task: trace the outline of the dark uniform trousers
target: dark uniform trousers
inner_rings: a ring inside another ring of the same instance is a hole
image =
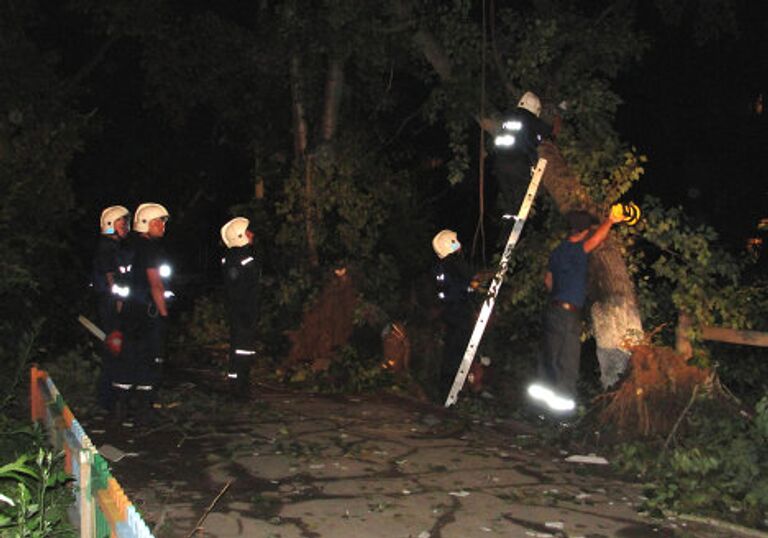
[[[582,324],[581,313],[577,310],[568,310],[553,304],[545,309],[544,322],[544,328],[543,351],[539,375],[549,384],[558,391],[566,394],[575,399],[579,370],[581,346],[580,335]]]
[[[99,405],[106,410],[111,410],[114,403],[111,372],[114,372],[116,358],[108,349],[105,345],[100,345],[100,354],[102,361],[102,365],[97,382],[97,396]],[[100,327],[107,336],[119,327],[116,308],[116,301],[114,295],[110,293],[104,292],[97,295],[97,311]]]
[[[112,373],[113,385],[124,406],[129,394],[133,392],[139,414],[149,413],[157,386],[161,382],[162,364],[164,359],[165,319],[158,315],[154,306],[133,302],[124,304],[123,317],[124,341],[121,353],[115,362]]]
[[[532,165],[529,156],[522,152],[510,152],[496,155],[494,162],[495,174],[498,182],[499,194],[497,201],[497,210],[502,215],[507,214],[516,215],[527,191],[531,178],[531,169]]]
[[[440,369],[440,380],[441,396],[445,396],[449,393],[467,347],[473,328],[473,311],[470,302],[462,302],[448,307],[447,311],[443,313],[442,318],[445,324],[445,330],[443,356]]]
[[[236,388],[240,392],[247,391],[250,383],[250,370],[256,355],[257,333],[258,317],[244,313],[230,318],[230,345],[227,378],[234,383]]]

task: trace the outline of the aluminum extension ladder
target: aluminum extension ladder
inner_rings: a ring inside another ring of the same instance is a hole
[[[536,165],[526,193],[518,213],[515,217],[515,222],[504,249],[498,269],[491,283],[457,373],[450,391],[445,402],[445,407],[449,407],[457,401],[458,395],[463,387],[494,306],[497,297],[507,271],[512,252],[518,241],[537,192],[543,174],[547,164],[546,160],[540,158]]]

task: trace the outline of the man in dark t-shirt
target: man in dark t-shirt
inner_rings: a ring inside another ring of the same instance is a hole
[[[539,361],[539,375],[543,385],[528,394],[543,401],[554,411],[570,411],[574,409],[580,361],[580,339],[582,312],[586,299],[588,255],[606,239],[613,224],[623,220],[612,213],[593,231],[594,218],[585,211],[573,211],[567,214],[570,230],[568,237],[557,246],[550,256],[548,268],[545,278],[545,284],[549,292],[549,298],[544,317],[543,349]]]

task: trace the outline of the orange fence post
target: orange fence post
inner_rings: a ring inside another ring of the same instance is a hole
[[[40,421],[45,418],[45,406],[42,400],[39,384],[40,380],[45,378],[46,375],[44,371],[38,369],[36,365],[32,365],[30,373],[30,402],[31,418],[33,422]]]

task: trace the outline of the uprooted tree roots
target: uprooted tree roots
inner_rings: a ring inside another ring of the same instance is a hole
[[[710,397],[721,396],[726,397],[713,372],[690,364],[686,358],[669,348],[642,344],[631,348],[630,368],[627,376],[615,391],[601,395],[597,399],[600,407],[597,420],[620,439],[645,438],[670,435],[697,395],[707,393]]]

